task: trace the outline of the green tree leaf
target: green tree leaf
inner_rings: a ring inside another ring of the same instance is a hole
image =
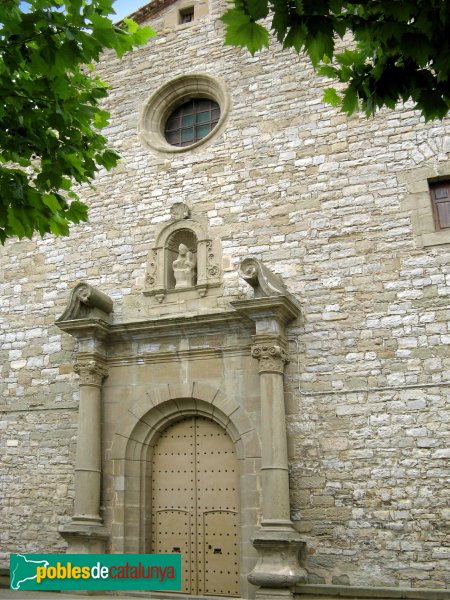
[[[342,112],[346,112],[349,115],[353,114],[358,108],[358,97],[356,91],[353,86],[350,85],[345,91],[342,101]]]
[[[350,114],[359,109],[364,111],[368,116],[383,107],[394,109],[398,102],[412,99],[425,119],[437,119],[447,115],[450,109],[450,13],[446,0],[378,0],[374,2],[355,2],[351,0],[272,0],[272,32],[284,48],[295,48],[296,52],[305,51],[318,72],[344,84],[342,110]],[[222,18],[226,25],[226,43],[246,47],[253,53],[269,42],[260,29],[255,29],[254,22],[259,20],[257,8],[263,6],[256,0],[249,5],[247,0],[234,0],[234,6]],[[343,38],[347,33],[354,39],[355,47],[335,54],[334,43],[336,36]],[[326,92],[328,101],[338,102],[332,92]],[[260,25],[267,30],[268,24],[264,22]],[[261,18],[266,17],[261,8]]]
[[[331,57],[333,54],[334,46],[332,38],[327,32],[318,31],[314,36],[310,37],[307,41],[307,51],[311,59],[312,63],[315,67],[326,57]]]
[[[92,184],[99,167],[112,168],[119,158],[116,152],[107,148],[107,140],[99,132],[108,122],[109,114],[97,105],[107,94],[107,85],[93,74],[90,64],[98,60],[104,48],[112,48],[119,57],[134,47],[146,43],[153,33],[149,27],[141,27],[128,19],[122,29],[111,22],[113,0],[34,0],[28,4],[28,12],[23,12],[20,0],[3,0],[0,4],[0,240],[3,244],[8,237],[31,237],[34,232],[67,235],[70,225],[87,219],[87,208],[79,200],[72,186],[79,183]]]
[[[305,44],[308,32],[306,27],[304,23],[297,23],[292,26],[284,39],[283,43],[283,47],[294,47],[298,54],[301,51]]]
[[[252,54],[261,49],[268,46],[268,33],[265,28],[251,20],[250,16],[237,9],[233,9],[224,14],[222,19],[228,25],[225,43],[229,45],[242,46],[247,47]]]
[[[42,197],[42,199],[43,203],[48,207],[49,207],[52,212],[56,213],[60,211],[61,207],[55,195],[53,194],[47,194]]]
[[[263,19],[263,18],[267,17],[269,9],[267,0],[247,0],[247,5],[248,11],[253,20]]]
[[[322,100],[324,101],[322,102],[328,103],[335,107],[341,104],[342,100],[342,99],[334,88],[327,88],[324,92]]]
[[[234,8],[236,9],[231,9],[226,12],[220,19],[229,26],[228,29],[238,27],[243,24],[250,22],[250,16],[238,8]]]

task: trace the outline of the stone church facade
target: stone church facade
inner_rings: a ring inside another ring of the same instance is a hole
[[[307,61],[275,46],[253,57],[243,50],[223,46],[222,1],[159,0],[140,9],[133,17],[156,28],[158,36],[120,61],[108,53],[97,70],[112,85],[106,107],[112,113],[107,135],[123,159],[112,173],[99,172],[95,189],[82,190],[90,209],[90,222],[73,228],[70,237],[9,241],[0,254],[0,324],[1,566],[7,569],[9,552],[182,552],[184,595],[251,597],[317,596],[443,598],[448,594],[450,565],[449,522],[450,252],[450,122],[425,123],[411,107],[380,113],[370,121],[361,116],[348,118],[320,101],[327,82],[316,75]]]

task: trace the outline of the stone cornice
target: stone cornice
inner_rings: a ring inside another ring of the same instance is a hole
[[[243,346],[229,346],[217,348],[192,348],[184,351],[162,352],[157,351],[153,352],[143,353],[112,355],[108,357],[108,363],[109,367],[138,364],[146,364],[170,362],[177,360],[189,359],[194,360],[204,360],[225,355],[234,356],[250,356],[250,346]]]
[[[234,329],[238,333],[248,322],[238,311],[224,311],[201,314],[171,317],[153,318],[146,320],[112,324],[98,319],[79,319],[62,322],[58,322],[58,327],[77,338],[94,337],[110,340],[130,340],[143,339],[157,335],[164,336],[173,336],[174,332],[197,332],[203,329],[208,329],[212,331],[229,331]]]
[[[107,360],[109,364],[132,364],[137,361],[147,363],[172,361],[174,356],[200,360],[226,353],[252,355],[259,360],[260,371],[272,371],[283,372],[284,366],[288,359],[285,349],[284,325],[299,316],[298,307],[292,303],[289,297],[279,295],[231,302],[233,309],[199,314],[181,315],[120,323],[110,323],[98,318],[80,318],[57,322],[60,328],[80,341],[78,361],[94,360],[100,364]],[[181,338],[187,336],[193,339],[204,334],[220,334],[220,340],[208,346],[199,345],[184,349],[171,346]],[[270,324],[265,334],[258,330],[259,324],[274,321],[278,324],[274,331]],[[226,338],[229,333],[237,334],[241,341]],[[154,344],[162,343],[161,347],[147,348],[146,343]],[[167,339],[171,341],[167,347]]]
[[[56,321],[57,326],[65,332],[77,338],[92,338],[105,339],[108,335],[110,331],[111,325],[105,321],[100,319],[89,318],[77,319],[63,321]]]
[[[155,16],[163,10],[177,1],[175,0],[154,0],[146,4],[137,10],[129,14],[128,17],[132,19],[138,23],[142,23],[142,22]],[[115,24],[119,25],[124,22],[121,20]]]
[[[231,304],[236,310],[252,320],[256,321],[260,319],[272,318],[285,325],[297,318],[300,313],[300,307],[288,296],[279,295],[252,299],[232,301]]]

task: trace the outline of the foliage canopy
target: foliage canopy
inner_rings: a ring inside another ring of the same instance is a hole
[[[305,52],[319,72],[344,84],[342,93],[331,87],[325,91],[324,100],[336,106],[340,105],[343,112],[351,114],[361,108],[369,117],[382,107],[394,108],[397,102],[412,99],[426,120],[445,117],[450,108],[450,4],[448,0],[367,0],[362,2],[335,0],[234,0],[234,5],[222,18],[227,27],[226,44],[245,47],[253,54],[269,44],[269,33],[265,19],[270,16],[272,31],[283,47]],[[349,33],[354,41],[350,49],[336,51],[335,42]]]
[[[153,33],[149,27],[139,27],[132,21],[125,18],[125,28],[115,26],[108,15],[114,15],[113,0],[29,0],[26,4],[17,0],[0,0],[0,242],[11,236],[31,237],[34,232],[64,235],[68,233],[69,224],[87,220],[87,209],[73,189],[76,184],[90,183],[100,168],[109,169],[116,165],[119,155],[107,147],[107,141],[100,130],[108,124],[108,113],[99,107],[99,103],[107,94],[107,85],[94,74],[92,63],[97,62],[103,49],[113,49],[119,57],[134,47],[145,43]]]

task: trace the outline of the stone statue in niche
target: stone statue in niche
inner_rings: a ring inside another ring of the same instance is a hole
[[[188,206],[182,203],[175,203],[171,209],[171,219],[158,227],[154,243],[148,254],[146,271],[144,295],[154,297],[161,304],[166,297],[172,301],[184,301],[188,289],[189,301],[196,296],[203,297],[209,294],[213,296],[220,296],[222,281],[220,244],[218,240],[212,240],[208,232],[207,218],[192,216]],[[173,292],[174,296],[170,297]]]
[[[179,246],[179,251],[178,256],[172,265],[175,278],[175,289],[190,287],[194,286],[195,266],[195,261],[192,253],[185,244],[181,243]]]

